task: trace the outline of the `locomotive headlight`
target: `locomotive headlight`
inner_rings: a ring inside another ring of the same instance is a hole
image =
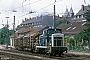
[[[51,46],[51,43],[48,44]]]

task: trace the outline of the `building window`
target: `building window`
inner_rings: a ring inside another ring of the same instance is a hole
[[[87,23],[85,21],[81,26],[83,26]]]
[[[77,16],[76,17],[77,19]]]
[[[79,18],[81,18],[81,15],[79,15]]]
[[[72,27],[69,27],[65,30],[68,30]]]
[[[75,19],[76,19],[76,17],[72,18]]]
[[[81,18],[83,18],[83,15],[81,15]]]
[[[72,30],[76,29],[76,27],[73,27]]]
[[[31,24],[34,25],[34,23]]]
[[[79,18],[79,16],[76,17]]]

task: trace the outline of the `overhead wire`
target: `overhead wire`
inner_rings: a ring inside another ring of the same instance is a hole
[[[21,6],[15,8],[12,10],[15,10],[19,8],[21,8],[28,5],[36,3],[41,1],[43,0],[37,0],[39,1],[35,1],[31,3]],[[13,11],[11,10],[11,9],[4,12],[3,13],[10,11]]]
[[[42,1],[42,0],[38,0],[28,4],[16,8],[14,8],[14,10],[18,9],[18,8],[22,8],[23,6],[27,6],[27,5],[33,4]],[[3,12],[3,13],[0,12],[2,14],[11,11],[13,12],[12,10],[8,10]],[[1,19],[4,19],[4,18],[1,18]],[[2,20],[3,21],[3,20]],[[10,21],[9,21],[10,22]],[[3,23],[3,22],[2,23]]]
[[[56,3],[60,2],[61,1],[63,1],[62,0],[58,1],[56,1],[46,6],[36,10],[36,11],[31,11],[31,13],[30,12],[23,15],[17,17],[22,17],[28,15],[29,14],[37,13],[38,10],[39,11],[48,7],[55,4]],[[52,12],[52,14],[53,14],[53,13]]]
[[[56,1],[46,6],[36,10],[36,11],[31,11],[31,13],[30,12],[25,14],[25,15],[18,16],[16,19],[19,17],[22,17],[27,15],[30,14],[37,13],[38,10],[39,11],[48,7],[55,4],[56,3],[60,2],[61,1],[63,1],[61,0],[59,1]],[[52,14],[53,14],[53,13],[52,12]]]
[[[55,3],[57,3],[63,0],[58,1],[56,1],[48,5],[39,9],[37,9],[36,11],[31,11],[31,13],[29,12],[29,13],[27,13],[25,15],[22,15],[21,18],[22,16],[25,16],[29,14],[37,13],[37,11],[43,10],[42,9],[44,9],[50,6],[55,4]],[[19,17],[20,17],[20,16]]]
[[[42,1],[43,0],[37,0],[39,1],[35,1],[31,3],[24,5],[13,9],[15,10],[22,7],[35,3]],[[43,9],[49,7],[49,6],[54,4],[55,2],[51,4],[39,9],[35,11],[35,12]],[[3,13],[10,11],[12,11],[12,10],[8,10],[4,12]],[[29,14],[28,12],[26,15]],[[60,0],[60,1],[61,1],[62,0]],[[56,0],[56,2],[57,2],[57,1]],[[58,0],[58,2],[59,2],[59,1]],[[23,14],[23,16],[24,16],[24,15]]]
[[[13,9],[15,10],[19,8],[23,8],[21,7],[25,6],[35,3],[42,1],[43,0],[37,0],[39,1],[35,1],[31,3],[24,5]],[[8,11],[4,11],[3,13],[0,12],[2,14],[10,11],[14,12],[11,10],[6,10]],[[0,18],[3,19],[5,18]]]

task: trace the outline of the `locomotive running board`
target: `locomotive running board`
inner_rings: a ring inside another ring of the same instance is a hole
[[[36,46],[36,48],[47,48],[47,46]]]

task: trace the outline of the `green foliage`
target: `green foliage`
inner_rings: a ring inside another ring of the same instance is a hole
[[[90,11],[89,11],[85,13],[85,17],[88,22],[86,25],[88,28],[85,30],[84,30],[88,40],[89,40],[89,46],[90,44]]]
[[[89,11],[84,14],[86,19],[89,23],[90,25],[90,11]]]
[[[57,22],[56,23],[56,27],[60,25],[60,24],[64,24],[68,22],[68,20],[66,19],[62,19],[64,20],[61,20]]]
[[[89,11],[85,13],[85,17],[88,22],[86,25],[88,27],[85,31],[87,34],[88,35],[90,36],[90,11]],[[90,38],[89,37],[89,39],[90,39]]]
[[[74,46],[75,44],[74,43],[74,39],[70,37],[72,36],[70,35],[66,36],[65,37],[65,42],[66,46]]]
[[[80,42],[83,40],[81,39],[88,40],[88,36],[86,32],[84,30],[74,36],[74,39],[79,41]]]
[[[9,37],[12,35],[13,31],[14,30],[9,30],[7,26],[4,26],[4,27],[0,29],[0,44],[5,44],[7,42],[9,43],[10,41]],[[7,40],[8,40],[9,41],[7,41]]]

